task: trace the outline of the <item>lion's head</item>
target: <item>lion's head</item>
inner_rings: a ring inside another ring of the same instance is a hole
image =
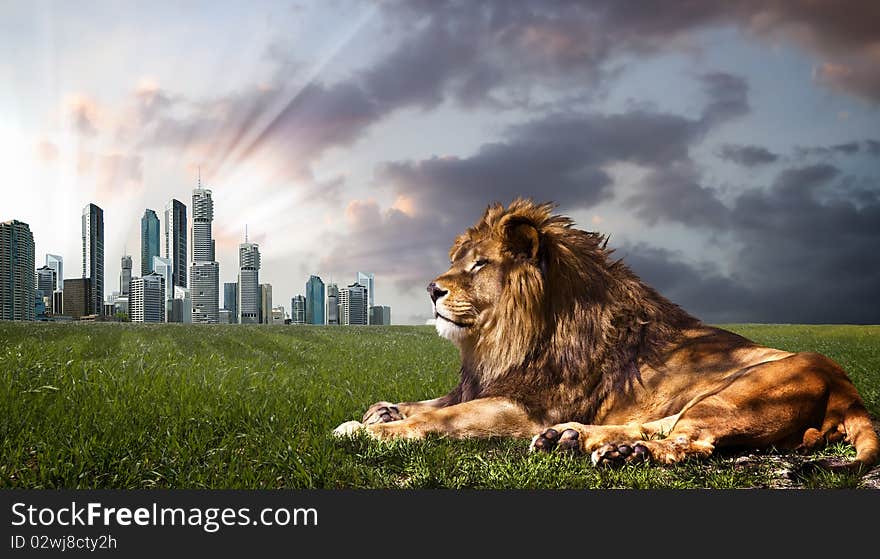
[[[602,356],[607,348],[641,343],[640,339],[650,335],[650,326],[661,328],[670,320],[686,320],[691,318],[645,285],[620,260],[612,260],[603,235],[574,228],[571,218],[553,214],[553,204],[517,199],[506,208],[498,204],[488,207],[480,219],[455,240],[450,250],[450,268],[427,286],[434,306],[436,328],[439,334],[459,346],[466,366],[473,367],[484,379],[539,362],[549,368],[582,367],[585,359],[604,358],[624,361],[627,356]]]

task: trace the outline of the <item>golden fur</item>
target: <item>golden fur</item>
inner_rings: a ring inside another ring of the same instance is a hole
[[[460,382],[449,394],[433,400],[395,404],[380,402],[372,406],[361,421],[342,424],[335,433],[345,434],[362,429],[376,438],[422,437],[431,432],[454,437],[516,436],[532,438],[532,450],[572,450],[590,454],[595,463],[615,464],[648,458],[668,464],[692,455],[707,456],[720,446],[756,448],[770,445],[808,450],[844,438],[856,446],[855,468],[876,463],[880,445],[858,392],[840,367],[828,358],[814,353],[792,353],[764,347],[730,332],[707,326],[642,282],[623,262],[612,258],[603,235],[576,229],[569,218],[553,214],[551,205],[516,199],[509,207],[490,206],[475,225],[457,238],[450,251],[450,269],[430,284],[439,333],[453,341],[461,352]]]

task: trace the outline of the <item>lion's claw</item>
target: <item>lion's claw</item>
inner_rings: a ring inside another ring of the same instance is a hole
[[[620,466],[627,463],[638,463],[650,460],[651,454],[647,446],[640,442],[636,442],[631,444],[626,443],[620,444],[605,444],[594,451],[591,456],[591,460],[594,465],[610,467]]]
[[[405,419],[397,406],[388,402],[378,402],[370,407],[364,415],[362,421],[366,425],[381,423],[385,423]]]
[[[535,437],[532,443],[532,450],[543,452],[549,452],[555,449],[567,452],[580,453],[580,444],[578,431],[570,428],[560,432],[555,429],[551,428]]]

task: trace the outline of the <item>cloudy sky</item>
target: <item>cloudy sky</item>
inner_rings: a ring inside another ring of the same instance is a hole
[[[392,305],[394,323],[424,323],[431,311],[423,286],[446,268],[449,243],[491,203],[523,196],[554,201],[583,228],[611,234],[610,244],[643,278],[685,308],[709,321],[879,323],[880,315],[880,4],[874,0],[567,2],[538,0],[377,2],[336,0],[305,2],[8,2],[0,7],[0,218],[27,221],[35,234],[38,263],[47,251],[65,256],[67,278],[80,275],[80,212],[91,201],[105,209],[107,292],[117,284],[120,257],[126,249],[140,269],[139,222],[146,207],[160,212],[173,196],[189,205],[198,170],[215,198],[215,230],[222,283],[236,280],[237,250],[246,226],[264,256],[260,279],[273,285],[275,303],[286,307],[312,272],[346,285],[359,270],[376,273],[376,303]]]

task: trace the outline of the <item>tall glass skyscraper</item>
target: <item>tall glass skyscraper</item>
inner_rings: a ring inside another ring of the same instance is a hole
[[[90,294],[86,310],[86,314],[102,315],[103,311],[104,287],[104,233],[103,210],[95,204],[91,203],[84,207],[82,214],[82,277],[90,279],[89,286]]]
[[[368,303],[371,308],[374,304],[375,299],[374,296],[374,274],[370,273],[358,272],[356,278],[356,282],[367,289]]]
[[[340,303],[339,307],[340,311],[340,323],[344,325],[369,325],[368,295],[366,292],[366,287],[355,283],[340,290]]]
[[[238,322],[242,324],[260,323],[261,299],[259,272],[261,264],[259,248],[259,244],[246,242],[239,245],[239,264],[240,268],[238,280],[237,297]]]
[[[324,309],[324,283],[319,276],[311,275],[305,286],[306,294],[306,323],[322,325],[325,324]]]
[[[192,192],[192,212],[193,216],[192,233],[192,264],[189,277],[192,306],[192,323],[219,323],[219,266],[215,259],[214,242],[212,238],[213,203],[210,190],[204,189],[200,186]]]
[[[63,259],[61,256],[52,254],[46,254],[45,261],[45,265],[53,269],[55,272],[56,283],[53,290],[56,291],[63,291],[63,285],[64,276],[63,271]]]
[[[153,258],[160,255],[160,243],[159,220],[154,210],[146,209],[141,221],[141,275],[144,276],[154,271],[153,264]]]
[[[172,266],[172,275],[171,282],[172,286],[187,287],[187,215],[186,206],[177,199],[172,199],[165,206],[164,239],[164,257],[170,261]]]
[[[15,220],[0,223],[0,320],[35,320],[35,247],[32,233],[28,224]]]

